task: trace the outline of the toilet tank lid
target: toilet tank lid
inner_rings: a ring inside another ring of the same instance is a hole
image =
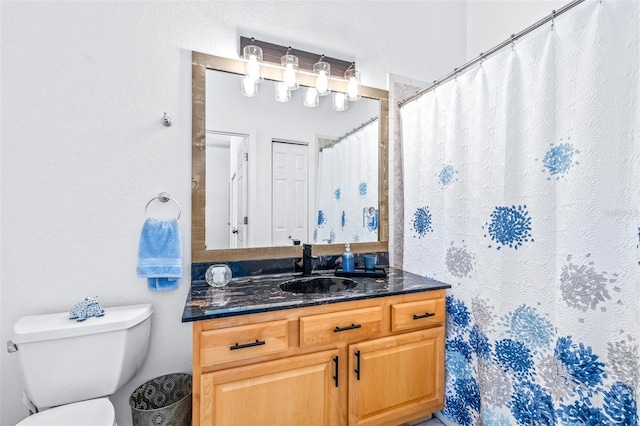
[[[12,339],[15,344],[19,344],[87,335],[112,331],[128,329],[140,323],[151,316],[153,309],[151,304],[134,305],[104,308],[105,315],[101,317],[90,317],[80,322],[69,319],[69,312],[28,316],[19,319],[14,325]]]

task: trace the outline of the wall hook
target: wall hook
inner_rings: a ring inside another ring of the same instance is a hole
[[[166,112],[165,112],[161,120],[162,125],[166,127],[170,127],[172,125],[172,121],[170,117],[168,116]]]

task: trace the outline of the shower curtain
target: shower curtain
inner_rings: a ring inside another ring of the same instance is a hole
[[[469,70],[401,108],[405,192],[404,269],[451,284],[447,297],[445,417],[460,425],[637,425],[640,384],[640,5],[638,1],[586,1]]]
[[[324,148],[319,154],[316,198],[317,214],[317,225],[315,235],[315,243],[340,242],[369,242],[378,240],[378,142],[377,121],[373,121],[329,148]]]

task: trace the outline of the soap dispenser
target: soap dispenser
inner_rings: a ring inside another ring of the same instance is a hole
[[[350,244],[346,242],[345,247],[345,251],[343,255],[342,256],[342,271],[345,272],[354,272],[354,256],[352,252],[351,254],[350,248]]]

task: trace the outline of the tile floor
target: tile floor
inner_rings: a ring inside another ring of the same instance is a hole
[[[434,418],[431,419],[421,423],[414,425],[415,426],[439,426],[444,425],[440,420],[434,417]]]

